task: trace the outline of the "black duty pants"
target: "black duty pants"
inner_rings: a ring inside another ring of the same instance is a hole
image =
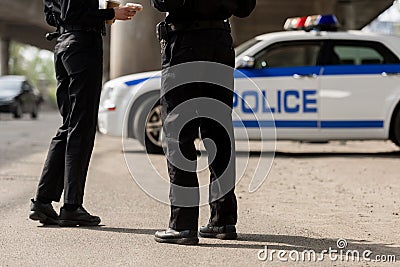
[[[90,159],[93,148],[97,122],[98,111],[102,82],[102,38],[100,33],[78,31],[61,34],[55,47],[55,67],[57,82],[57,103],[63,119],[62,123],[51,143],[38,188],[37,197],[59,202],[64,189],[64,203],[80,205],[83,203],[83,198],[87,172]]]
[[[167,154],[167,162],[171,185],[170,195],[171,213],[169,227],[178,230],[197,229],[199,213],[199,193],[196,189],[189,193],[191,200],[191,205],[182,205],[182,199],[189,194],[180,194],[173,185],[196,188],[199,184],[196,172],[196,162],[197,156],[194,141],[200,135],[203,140],[209,139],[215,146],[205,142],[205,146],[209,156],[210,182],[216,181],[224,173],[230,185],[230,190],[223,195],[213,199],[213,195],[218,194],[218,186],[209,189],[211,214],[210,223],[215,226],[234,225],[237,221],[237,203],[234,191],[235,179],[235,158],[232,119],[233,81],[233,70],[228,77],[229,89],[214,84],[199,82],[186,84],[173,88],[168,88],[168,79],[179,77],[181,70],[169,67],[177,66],[181,63],[203,61],[220,63],[233,68],[235,55],[232,46],[232,39],[230,34],[227,30],[212,29],[210,30],[199,30],[188,32],[179,32],[173,33],[163,52],[163,78],[161,94],[163,125],[166,136]],[[182,110],[173,110],[181,104],[199,97],[216,100],[223,106],[218,113],[223,122],[201,116],[206,113],[208,104],[190,104]],[[193,164],[182,168],[176,164],[180,153]],[[179,118],[192,114],[194,118],[183,126]],[[214,148],[216,152],[212,161],[210,157]],[[176,149],[178,144],[180,152]],[[199,69],[199,75],[203,72]]]

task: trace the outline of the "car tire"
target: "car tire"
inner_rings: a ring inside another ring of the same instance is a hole
[[[392,124],[391,135],[391,140],[398,146],[400,146],[400,109],[397,109],[393,118]]]
[[[20,102],[16,102],[15,108],[13,112],[13,117],[17,119],[21,118],[23,115],[23,110],[22,106]]]
[[[32,119],[37,119],[38,117],[38,109],[39,109],[37,104],[34,104],[32,109],[31,116]]]
[[[135,134],[136,139],[146,148],[147,153],[152,154],[163,154],[162,141],[161,137],[162,133],[161,109],[159,102],[159,95],[151,95],[144,101],[142,103],[135,112],[134,120],[132,124],[133,130]]]

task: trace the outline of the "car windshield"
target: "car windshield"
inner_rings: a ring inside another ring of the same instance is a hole
[[[4,95],[5,94],[7,95],[11,93],[18,93],[21,89],[21,82],[19,81],[4,80],[0,80],[0,95]]]
[[[235,48],[235,52],[236,56],[238,56],[247,50],[254,45],[260,42],[260,40],[255,39],[251,39],[243,43]]]

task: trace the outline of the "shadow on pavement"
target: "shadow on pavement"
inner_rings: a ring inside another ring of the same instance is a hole
[[[337,249],[337,239],[314,238],[299,236],[276,235],[254,234],[239,234],[239,236],[236,244],[232,243],[226,244],[227,243],[214,244],[200,243],[199,246],[208,247],[234,248],[239,249],[262,249],[268,244],[268,249],[283,250],[295,250],[301,252],[305,250],[312,250],[319,254],[324,250],[330,250],[328,248]],[[382,244],[374,243],[364,240],[355,240],[347,239],[348,244],[345,250],[355,250],[359,251],[361,256],[363,251],[369,250],[375,255],[379,254],[384,255],[395,255],[398,259],[400,256],[400,247],[393,247],[394,244]],[[258,242],[256,243],[247,243],[249,242]]]
[[[242,249],[253,249],[262,250],[267,244],[269,249],[290,251],[294,250],[300,252],[307,250],[312,250],[319,253],[330,248],[337,249],[337,239],[315,238],[300,236],[279,235],[251,234],[239,233],[238,240],[234,241],[217,240],[218,243],[205,243],[209,239],[201,238],[199,245],[197,246],[204,247]],[[394,247],[395,244],[382,244],[370,242],[366,240],[358,240],[346,239],[347,243],[345,250],[354,250],[359,251],[361,256],[363,251],[368,250],[372,252],[372,255],[393,255],[399,258],[400,256],[400,247]],[[133,234],[153,236],[158,229],[143,229],[121,228],[99,226],[97,227],[79,227],[85,229],[98,231]]]
[[[102,225],[95,227],[78,227],[80,228],[88,230],[102,231],[106,232],[125,233],[129,234],[148,235],[154,235],[156,231],[158,231],[161,229],[138,229],[124,228],[106,227]]]
[[[91,226],[85,226],[65,227],[60,227],[57,225],[39,225],[38,228],[56,228],[60,229],[71,228],[88,230],[101,231],[105,232],[126,233],[130,234],[149,235],[154,235],[156,231],[158,231],[161,229],[140,229],[122,228],[106,227],[105,225]]]

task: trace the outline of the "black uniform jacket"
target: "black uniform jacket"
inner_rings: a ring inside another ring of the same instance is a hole
[[[112,19],[115,15],[113,9],[99,9],[99,0],[44,0],[44,11],[46,16],[46,20],[48,24],[52,26],[75,25],[91,27],[101,27],[104,23],[105,19],[106,20]]]
[[[255,7],[256,3],[256,0],[151,0],[153,6],[161,12],[169,12],[167,19],[168,22],[183,22],[197,20],[216,20],[220,19],[222,20],[230,18],[232,15],[243,18],[249,16]]]

